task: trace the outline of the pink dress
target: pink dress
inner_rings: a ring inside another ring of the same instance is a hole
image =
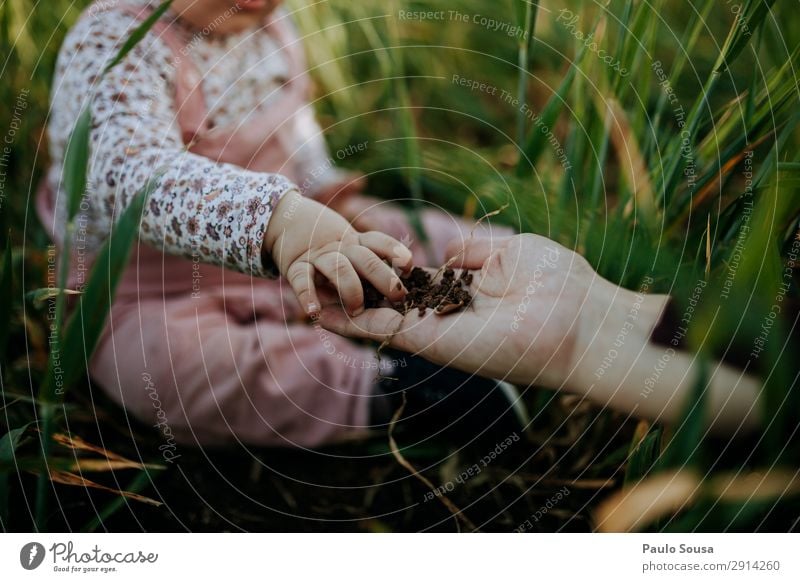
[[[233,440],[265,445],[312,447],[363,432],[369,425],[368,410],[379,369],[385,374],[405,361],[377,360],[374,349],[334,335],[307,322],[289,287],[260,258],[261,243],[272,211],[281,197],[301,184],[306,195],[321,191],[342,180],[330,160],[308,101],[308,82],[300,44],[284,12],[278,11],[263,27],[223,37],[192,31],[168,13],[126,59],[100,81],[97,74],[135,26],[153,9],[145,0],[105,9],[102,2],[88,9],[66,39],[57,66],[49,131],[53,164],[37,200],[38,213],[56,241],[63,240],[61,168],[71,125],[90,95],[94,120],[88,194],[80,210],[69,285],[79,289],[86,279],[92,253],[112,230],[115,218],[156,169],[165,172],[149,200],[140,227],[140,238],[117,294],[107,328],[90,363],[90,376],[119,404],[163,435],[166,455],[178,443],[219,444]],[[469,230],[466,225],[441,213],[427,211],[423,218],[436,249]],[[411,229],[400,210],[370,213],[374,226],[400,239],[411,237]]]

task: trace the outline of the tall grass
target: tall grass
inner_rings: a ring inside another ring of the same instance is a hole
[[[422,181],[425,197],[468,213],[512,203],[504,218],[522,230],[548,235],[584,254],[605,278],[636,290],[647,277],[655,280],[649,291],[671,293],[681,310],[687,307],[697,280],[708,286],[693,318],[690,347],[708,362],[735,349],[748,351],[775,304],[797,294],[797,281],[787,255],[797,235],[800,200],[798,189],[798,33],[791,21],[792,3],[750,0],[738,6],[706,0],[682,3],[612,0],[609,4],[508,2],[488,8],[485,3],[464,0],[456,6],[463,14],[487,16],[532,30],[536,20],[535,48],[472,21],[403,21],[405,69],[424,143]],[[671,433],[658,425],[641,424],[626,454],[626,489],[646,484],[676,470],[697,476],[699,496],[676,512],[674,505],[640,528],[664,530],[782,528],[796,527],[788,516],[798,505],[798,380],[787,324],[775,323],[766,352],[748,366],[764,380],[762,434],[721,444],[706,432],[705,377],[697,378],[695,395],[686,405],[686,414]],[[393,98],[394,84],[385,83],[385,94],[372,93],[369,103],[354,103],[355,111],[332,107],[328,115],[341,118],[358,113],[348,128],[335,127],[332,139],[393,135],[381,108]],[[369,54],[386,49],[354,33],[344,49],[356,55],[345,77],[354,86],[381,78]],[[372,148],[361,162],[378,171],[377,188],[401,195],[392,179],[398,150]],[[498,92],[466,90],[450,82],[453,74],[498,88]],[[516,96],[538,114],[532,120],[497,95],[502,90]],[[353,12],[344,3],[330,2],[340,10],[316,25],[333,25]],[[369,14],[396,27],[395,15],[375,6]],[[600,49],[629,73],[624,76],[597,56]],[[333,90],[324,68],[315,72],[323,90]],[[436,2],[416,1],[415,10],[441,10]],[[315,44],[319,30],[307,29],[309,44]],[[590,48],[584,40],[592,32],[597,45]],[[314,10],[296,2],[299,12]]]
[[[87,194],[87,176],[90,160],[90,138],[92,116],[90,103],[82,112],[77,120],[67,145],[64,162],[64,193],[67,198],[65,236],[59,243],[58,278],[56,287],[32,291],[29,295],[42,296],[54,303],[54,316],[50,324],[49,355],[40,387],[34,398],[38,411],[40,455],[35,467],[38,474],[35,501],[35,525],[38,531],[46,531],[47,527],[50,480],[63,466],[61,459],[53,458],[53,434],[65,424],[66,412],[63,403],[69,389],[75,387],[87,374],[86,366],[103,331],[117,285],[127,264],[130,252],[138,234],[138,227],[146,198],[155,186],[156,178],[152,178],[121,215],[108,240],[99,251],[84,291],[79,295],[72,314],[67,318],[67,281],[70,265],[71,245],[76,226],[76,219],[82,200]],[[8,509],[7,482],[8,472],[12,466],[18,468],[20,459],[15,453],[30,423],[11,429],[0,442],[0,515],[5,529]],[[13,293],[13,269],[12,246],[9,241],[4,256],[1,286],[4,299],[0,316],[4,337],[8,332],[11,320],[22,305],[22,296]],[[170,5],[173,0],[167,0],[135,29],[106,68],[104,73],[120,63]],[[5,352],[6,336],[0,340],[0,373],[5,379],[9,360]],[[5,3],[4,22],[8,26],[8,13],[15,9],[13,4]],[[3,406],[8,406],[7,395],[11,392],[3,384]]]
[[[477,216],[510,203],[500,218],[522,230],[547,235],[581,252],[604,277],[635,290],[652,277],[651,291],[669,293],[684,308],[698,279],[708,286],[694,316],[690,345],[708,362],[758,335],[778,302],[798,296],[796,273],[786,277],[800,215],[797,63],[800,32],[791,2],[746,0],[735,15],[728,4],[706,0],[678,3],[613,0],[604,7],[596,3],[459,0],[446,8],[468,15],[467,21],[398,21],[398,9],[442,10],[439,2],[356,3],[339,0],[317,3],[290,2],[305,36],[320,96],[319,111],[333,148],[367,140],[371,147],[353,163],[371,173],[371,189],[381,195],[440,203],[456,212]],[[12,477],[29,470],[40,474],[36,511],[39,530],[47,527],[51,472],[74,470],[76,459],[53,448],[52,433],[62,428],[71,403],[54,393],[43,314],[29,294],[44,284],[48,260],[46,236],[32,217],[31,195],[47,161],[41,139],[57,47],[84,3],[55,0],[33,11],[21,0],[0,3],[0,45],[3,103],[14,103],[22,93],[27,104],[16,132],[0,212],[3,246],[0,280],[0,427],[0,525],[8,530],[8,508],[15,503]],[[641,487],[658,487],[667,499],[679,477],[697,485],[698,494],[676,511],[673,504],[638,528],[667,531],[789,529],[799,507],[795,475],[800,461],[796,348],[779,317],[771,330],[765,351],[751,369],[764,380],[764,430],[746,439],[719,442],[706,433],[703,413],[705,377],[696,378],[696,391],[676,429],[642,422],[624,450],[602,450],[593,467],[618,464],[626,477],[622,497]],[[59,304],[58,334],[68,382],[75,391],[85,377],[85,364],[101,328],[147,192],[143,193],[118,224],[70,318],[66,317],[64,293],[34,295]],[[78,122],[70,147],[68,175],[72,197],[82,195],[86,161],[88,112]],[[594,34],[597,46],[630,73],[625,77],[603,62],[575,33]],[[476,14],[522,28],[524,34],[509,35],[471,20]],[[497,92],[471,91],[452,82],[453,74],[497,87]],[[526,104],[537,116],[533,119],[498,96],[502,90]],[[532,404],[544,416],[557,400],[540,392]],[[613,430],[599,422],[591,431],[601,439]],[[561,9],[579,18],[570,26]]]

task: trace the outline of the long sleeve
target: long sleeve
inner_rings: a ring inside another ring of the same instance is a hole
[[[151,194],[141,221],[140,239],[166,253],[189,257],[198,256],[204,261],[256,276],[272,275],[270,265],[262,265],[261,246],[270,217],[279,200],[296,186],[282,176],[248,171],[232,165],[218,163],[185,151],[177,125],[173,95],[173,55],[169,48],[151,33],[116,67],[99,81],[98,74],[139,22],[121,12],[114,11],[90,17],[85,16],[67,37],[58,61],[50,128],[51,149],[54,165],[59,168],[74,120],[90,98],[93,117],[88,198],[82,206],[89,244],[94,247],[107,236],[115,220],[154,174],[160,174],[156,188]]]

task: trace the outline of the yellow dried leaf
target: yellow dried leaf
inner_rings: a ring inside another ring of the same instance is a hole
[[[600,505],[595,513],[597,529],[602,532],[627,532],[641,529],[659,518],[676,513],[690,505],[700,492],[701,480],[694,472],[686,470],[661,473],[622,490],[614,494]]]
[[[108,487],[86,479],[78,475],[64,471],[54,471],[49,472],[50,480],[56,483],[73,486],[87,487],[104,491],[136,501],[157,507],[162,505],[162,503],[149,497],[126,491],[116,489]]]

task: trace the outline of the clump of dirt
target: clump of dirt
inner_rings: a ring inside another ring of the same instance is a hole
[[[464,269],[457,278],[453,269],[448,268],[444,271],[441,281],[435,283],[428,272],[418,267],[414,267],[408,275],[400,278],[408,292],[403,302],[392,303],[391,307],[404,315],[414,309],[418,309],[420,315],[424,315],[430,307],[438,316],[457,312],[469,306],[473,298],[468,289],[473,279],[473,275],[468,271]],[[382,306],[387,300],[370,284],[365,281],[364,286],[365,306],[369,308]]]

